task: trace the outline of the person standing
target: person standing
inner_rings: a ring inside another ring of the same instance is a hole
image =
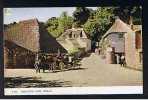
[[[122,54],[121,59],[121,66],[125,67],[125,58],[124,54]]]
[[[116,58],[117,65],[118,64],[120,64],[120,57],[117,53]]]
[[[97,56],[98,52],[98,48],[95,48],[95,53]]]
[[[36,74],[38,71],[40,74],[40,62],[41,62],[39,58],[39,54],[37,53],[35,60],[35,62],[34,66],[36,70]]]
[[[106,62],[110,64],[114,63],[113,62],[113,60],[112,57],[113,59],[112,54],[113,50],[111,46],[112,45],[108,45],[106,52]]]
[[[70,56],[68,57],[69,63],[71,66],[72,64],[72,56]]]

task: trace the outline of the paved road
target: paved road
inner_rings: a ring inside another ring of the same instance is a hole
[[[39,81],[30,81],[33,80],[40,80],[40,82],[38,83],[44,84],[44,82],[47,83],[46,85],[44,85],[45,88],[47,84],[48,84],[49,80],[51,84],[53,82],[58,83],[51,86],[79,86],[114,86],[130,86],[135,85],[133,86],[141,85],[143,84],[142,71],[137,71],[132,69],[121,67],[119,66],[121,65],[110,64],[106,64],[99,56],[92,53],[89,57],[85,57],[81,62],[82,65],[81,66],[82,69],[78,70],[74,70],[61,72],[53,73],[44,73],[36,74],[34,70],[30,69],[5,69],[5,77],[13,78],[11,80],[12,82],[14,77],[19,77],[14,81],[19,81],[20,83],[18,87],[23,87],[23,85],[21,82],[26,82],[26,84],[37,84],[35,85],[33,86],[38,86],[37,83],[38,82]],[[29,82],[27,81],[23,81],[26,79],[30,80]],[[32,79],[26,78],[28,77],[32,77]],[[20,81],[19,78],[21,78],[22,80]],[[35,82],[36,82],[36,83],[32,83]],[[26,86],[25,84],[24,87]]]

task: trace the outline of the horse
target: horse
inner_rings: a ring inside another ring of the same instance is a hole
[[[54,72],[56,68],[57,63],[56,62],[52,62],[48,64],[48,68],[49,72],[50,70]]]
[[[56,68],[57,64],[57,59],[55,57],[51,56],[49,57],[48,57],[45,59],[44,60],[42,63],[42,68],[44,73],[46,69],[50,71],[53,71],[53,73]]]

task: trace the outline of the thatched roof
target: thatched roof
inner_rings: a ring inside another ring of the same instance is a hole
[[[108,34],[113,33],[124,33],[133,32],[131,28],[128,26],[130,25],[128,25],[118,18],[118,19],[115,20],[115,22],[109,30],[104,34],[103,38],[105,38]]]
[[[56,39],[51,36],[47,31],[43,24],[39,23],[37,19],[30,19],[32,20],[28,20],[22,21],[13,25],[9,25],[6,29],[5,27],[4,34],[4,40],[5,40],[15,43],[17,45],[27,49],[33,52],[40,52],[38,51],[49,52],[53,53],[57,52],[58,49],[61,49],[62,52],[66,52],[66,51],[56,40]]]

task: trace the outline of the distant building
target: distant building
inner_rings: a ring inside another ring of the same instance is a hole
[[[109,45],[113,48],[115,53],[115,57],[120,56],[123,54],[125,54],[125,56],[126,62],[128,67],[131,67],[137,69],[142,69],[142,34],[141,29],[142,31],[142,26],[140,25],[131,25],[131,26],[126,24],[122,21],[120,19],[116,19],[115,22],[109,30],[105,33],[100,42],[101,50],[102,54],[105,55],[106,55],[108,45]],[[134,58],[135,60],[131,59]],[[116,61],[115,62],[116,64]]]
[[[71,28],[73,29],[69,29],[64,32],[57,40],[67,51],[71,51],[69,50],[76,48],[80,49],[84,48],[84,49],[86,52],[90,50],[91,50],[91,40],[89,39],[88,38],[86,34],[82,28]]]
[[[5,67],[14,68],[12,67],[23,68],[33,66],[35,57],[35,54],[39,52],[50,53],[57,53],[59,48],[61,52],[65,53],[67,52],[56,40],[56,39],[51,36],[46,30],[43,24],[38,22],[38,20],[36,19],[29,19],[31,20],[27,20],[21,21],[18,23],[11,24],[6,26],[4,29],[4,53],[5,51],[4,57],[5,63]]]

